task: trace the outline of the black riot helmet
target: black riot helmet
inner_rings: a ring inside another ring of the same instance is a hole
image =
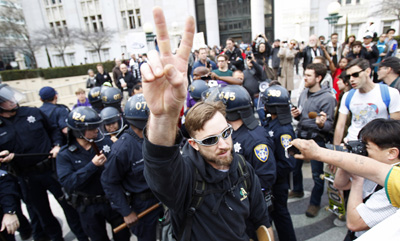
[[[5,84],[0,84],[0,112],[16,112],[19,107],[19,102],[25,97],[24,94],[10,87],[9,85]]]
[[[99,127],[102,123],[102,119],[98,113],[93,109],[89,107],[82,106],[76,108],[70,112],[66,121],[67,121],[68,130],[70,139],[70,134],[76,138],[84,139],[90,142],[96,141],[100,141],[105,138],[102,132]],[[92,139],[85,138],[85,131],[94,129],[99,129],[99,133],[97,136],[96,140]]]
[[[124,122],[121,114],[116,108],[112,107],[105,107],[100,113],[100,117],[101,117],[103,121],[101,127],[102,132],[106,135],[114,135],[119,133],[123,128]],[[115,123],[118,125],[111,125]]]
[[[112,87],[107,87],[107,88],[101,91],[101,99],[104,106],[105,107],[109,107],[109,106],[113,107],[117,109],[121,112],[121,105],[122,97],[123,97],[121,92],[119,89]]]
[[[290,99],[289,92],[283,87],[277,84],[276,84],[269,87],[259,94],[258,108],[265,108],[266,112],[272,114],[276,114],[281,124],[286,124],[291,123],[292,120],[290,110]]]
[[[148,118],[150,110],[147,106],[147,103],[144,98],[143,94],[137,94],[129,98],[125,106],[124,112],[124,116],[126,120],[129,124],[134,126],[139,129],[143,130],[147,123]]]
[[[101,88],[99,87],[94,87],[92,88],[91,88],[88,94],[88,99],[93,108],[100,110],[104,107],[103,106],[101,99]]]
[[[192,98],[196,101],[198,101],[201,99],[202,95],[202,93],[208,89],[209,87],[205,81],[203,80],[194,80],[190,86],[189,87],[189,93]]]
[[[249,94],[245,88],[241,86],[237,85],[229,85],[222,88],[221,91],[220,97],[226,105],[226,117],[228,121],[233,121],[241,119],[247,128],[251,130],[255,129],[259,124],[253,113],[253,105],[252,100]]]

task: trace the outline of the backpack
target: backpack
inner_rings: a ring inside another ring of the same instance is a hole
[[[379,84],[381,93],[382,99],[385,104],[387,109],[389,108],[390,102],[391,100],[389,92],[389,87],[385,84]],[[348,110],[350,110],[349,106],[352,98],[353,96],[356,91],[356,89],[351,89],[345,101],[345,106],[346,106]]]
[[[243,183],[244,189],[248,194],[251,187],[251,183],[250,176],[246,162],[242,155],[238,154],[239,158],[238,165],[239,177],[236,183],[229,190],[211,189],[207,189],[207,185],[199,173],[198,169],[196,167],[195,170],[193,190],[190,207],[186,212],[186,216],[183,223],[184,224],[178,235],[178,237],[174,237],[172,231],[172,227],[170,214],[170,210],[165,207],[164,215],[159,221],[157,228],[157,241],[169,241],[182,240],[183,236],[183,240],[187,241],[191,239],[191,230],[193,221],[193,217],[196,211],[201,205],[204,200],[204,196],[215,193],[220,192],[227,192],[236,188],[239,184]],[[213,209],[212,213],[216,213],[218,211]]]

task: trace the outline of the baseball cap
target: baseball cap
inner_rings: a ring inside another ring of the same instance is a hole
[[[41,88],[39,92],[39,95],[40,97],[43,101],[50,100],[54,97],[57,93],[54,88],[53,88],[49,86],[44,86],[46,87]]]
[[[380,66],[388,67],[392,68],[395,73],[399,73],[400,71],[400,59],[396,57],[389,57],[384,59],[379,63],[373,64],[373,66],[382,67]]]

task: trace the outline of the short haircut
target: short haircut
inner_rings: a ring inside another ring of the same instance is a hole
[[[314,70],[315,74],[315,77],[321,76],[321,82],[323,78],[324,79],[327,72],[327,68],[325,64],[317,63],[312,63],[308,65],[307,65],[306,69]]]
[[[235,43],[235,41],[231,38],[229,38],[225,41],[229,41],[228,40],[232,42],[234,45]]]
[[[85,90],[81,89],[83,88],[79,88],[75,91],[75,95],[77,95],[81,93],[86,93]]]
[[[332,33],[331,36],[331,37],[334,36],[338,36],[338,33],[334,32],[336,33]]]
[[[350,78],[346,75],[346,71],[342,71],[340,75],[337,77],[342,80],[344,84],[350,86]]]
[[[352,47],[357,46],[363,47],[362,46],[362,42],[360,41],[355,41],[352,43]]]
[[[325,63],[326,62],[326,58],[322,56],[317,56],[313,59],[315,60],[316,59],[321,60],[322,63]]]
[[[206,122],[210,120],[216,113],[216,112],[220,112],[225,118],[226,114],[226,108],[224,104],[220,101],[212,102],[205,102],[201,101],[201,102],[196,103],[188,112],[185,119],[185,127],[189,135],[189,136],[193,137],[195,131],[197,131],[202,130],[205,123]]]
[[[218,58],[223,57],[225,60],[226,61],[229,59],[227,55],[223,54],[220,54],[217,56],[217,61],[218,59]]]
[[[99,66],[103,67],[104,66],[100,63],[99,63],[95,66],[99,67]]]
[[[371,121],[360,130],[358,137],[364,142],[369,141],[377,145],[380,149],[384,149],[394,147],[400,150],[400,120],[378,118]]]
[[[387,34],[391,31],[397,32],[396,31],[396,30],[392,28],[391,28],[387,30],[386,33]]]
[[[88,74],[90,72],[94,72],[93,69],[88,69]]]
[[[370,64],[368,60],[361,58],[357,58],[359,59],[354,59],[348,63],[345,69],[347,70],[352,67],[355,66],[357,66],[363,70],[364,70],[368,68],[370,68]]]
[[[197,50],[200,52],[201,50],[205,50],[207,53],[207,49],[205,47],[201,47]]]

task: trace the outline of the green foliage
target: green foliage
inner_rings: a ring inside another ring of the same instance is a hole
[[[0,74],[1,72],[2,81],[18,80],[21,79],[36,78],[42,76],[43,74],[41,69],[31,69],[27,70],[11,70],[1,71]]]
[[[96,67],[97,63],[90,64],[80,65],[64,67],[59,67],[43,69],[18,70],[1,71],[0,73],[3,81],[17,80],[22,79],[42,77],[45,79],[49,79],[66,77],[83,75],[87,74],[88,69],[93,69],[95,73],[97,72]],[[115,65],[114,61],[109,61],[102,63],[105,70],[110,73]]]

